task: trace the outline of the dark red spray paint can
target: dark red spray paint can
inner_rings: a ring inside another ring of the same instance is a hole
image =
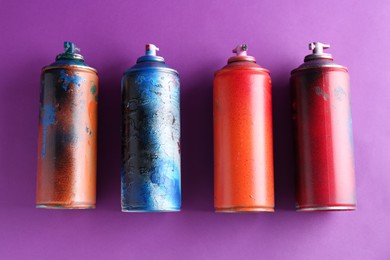
[[[214,124],[214,159],[215,211],[220,212],[259,212],[263,211],[270,212],[274,211],[273,149],[272,134],[272,98],[271,79],[268,71],[257,64],[255,58],[246,54],[247,47],[244,43],[232,51],[238,55],[231,57],[225,67],[215,73],[213,100]]]
[[[296,180],[297,210],[302,211],[354,210],[356,206],[354,160],[353,149],[352,124],[351,114],[349,74],[346,67],[334,63],[331,55],[322,51],[330,46],[317,42],[309,43],[309,48],[313,53],[306,56],[303,64],[291,72],[290,84],[292,88],[293,100],[293,118],[295,133],[297,176]]]

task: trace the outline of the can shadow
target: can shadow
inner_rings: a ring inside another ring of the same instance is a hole
[[[275,194],[276,212],[280,210],[295,210],[295,183],[294,179],[295,169],[293,139],[293,129],[291,115],[291,93],[289,85],[289,71],[282,71],[271,75],[273,83],[273,133],[274,155]]]
[[[213,75],[209,73],[212,69],[209,70],[203,69],[198,73],[192,71],[190,75],[204,75],[195,79],[192,77],[183,77],[181,84],[181,135],[182,167],[182,205],[183,210],[209,211],[213,211],[213,113],[212,101],[213,89]]]
[[[121,134],[120,130],[121,124],[121,81],[122,73],[126,67],[125,63],[121,64],[111,64],[98,70],[99,74],[99,90],[98,113],[98,159],[97,182],[97,209],[111,210],[120,211],[120,205],[121,181],[120,177],[121,151]]]
[[[1,147],[0,151],[2,171],[0,174],[0,178],[4,188],[1,194],[7,194],[6,198],[2,202],[2,207],[16,208],[24,208],[29,210],[35,208],[36,190],[38,134],[38,120],[39,110],[40,76],[42,66],[52,60],[46,57],[43,48],[37,48],[37,52],[34,52],[28,59],[22,58],[17,59],[17,63],[7,64],[7,67],[3,67],[0,94],[0,101],[3,107],[0,111],[0,117],[3,121],[0,133]],[[18,71],[23,74],[18,75]]]

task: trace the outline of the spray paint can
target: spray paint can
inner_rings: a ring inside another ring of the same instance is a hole
[[[80,50],[71,42],[64,42],[65,52],[57,56],[54,63],[43,68],[41,76],[38,146],[37,190],[36,199],[37,208],[60,208],[77,209],[94,208],[96,203],[96,169],[97,147],[97,114],[98,80],[97,71],[85,64],[83,56],[76,53]]]
[[[238,56],[231,57],[225,67],[215,73],[213,99],[214,127],[215,203],[215,212],[274,212],[273,151],[272,130],[272,99],[271,80],[269,71],[257,65],[254,57],[247,55],[247,45],[243,44],[236,47],[233,51]]]
[[[309,44],[309,48],[313,53],[306,56],[302,65],[291,72],[290,82],[293,95],[293,119],[295,131],[297,178],[297,210],[301,211],[354,210],[356,206],[354,162],[349,77],[347,68],[333,62],[332,54],[322,52],[330,45],[314,42]]]
[[[160,212],[179,211],[181,207],[181,194],[180,143],[180,85],[177,71],[170,68],[165,64],[164,58],[155,55],[159,49],[154,44],[146,44],[146,55],[138,58],[136,65],[125,71],[122,81],[122,134],[121,203],[123,212]]]

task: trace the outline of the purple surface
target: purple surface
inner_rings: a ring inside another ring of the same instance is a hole
[[[390,4],[387,0],[369,1],[283,1],[279,0],[257,1],[214,1],[206,0],[178,1],[32,1],[22,0],[18,1],[0,1],[0,36],[1,40],[0,87],[1,94],[0,111],[0,259],[281,259],[390,259],[390,175],[389,171],[390,123],[388,114],[390,106],[390,68],[388,47],[390,43]],[[298,213],[294,211],[293,154],[288,83],[290,70],[300,65],[308,52],[307,43],[315,40],[330,43],[335,61],[350,68],[358,200],[358,210],[354,212],[316,213]],[[244,42],[249,43],[249,54],[256,57],[260,65],[270,69],[273,82],[276,212],[272,214],[214,214],[213,209],[212,81],[214,71],[224,66],[235,45]],[[168,64],[179,71],[182,85],[182,169],[183,209],[180,213],[148,214],[126,214],[120,212],[120,83],[123,71],[135,63],[136,58],[143,54],[144,44],[150,42],[157,44]],[[40,68],[54,61],[55,55],[61,52],[64,39],[74,41],[81,49],[87,63],[96,68],[100,74],[98,194],[97,209],[85,211],[62,211],[35,209],[35,198],[39,85]]]

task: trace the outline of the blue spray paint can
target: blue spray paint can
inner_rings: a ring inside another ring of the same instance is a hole
[[[181,207],[180,148],[180,85],[177,71],[167,66],[162,57],[156,55],[157,47],[152,44],[146,44],[146,55],[138,58],[136,65],[125,71],[122,81],[122,134],[121,203],[123,212],[158,212],[179,211]]]

